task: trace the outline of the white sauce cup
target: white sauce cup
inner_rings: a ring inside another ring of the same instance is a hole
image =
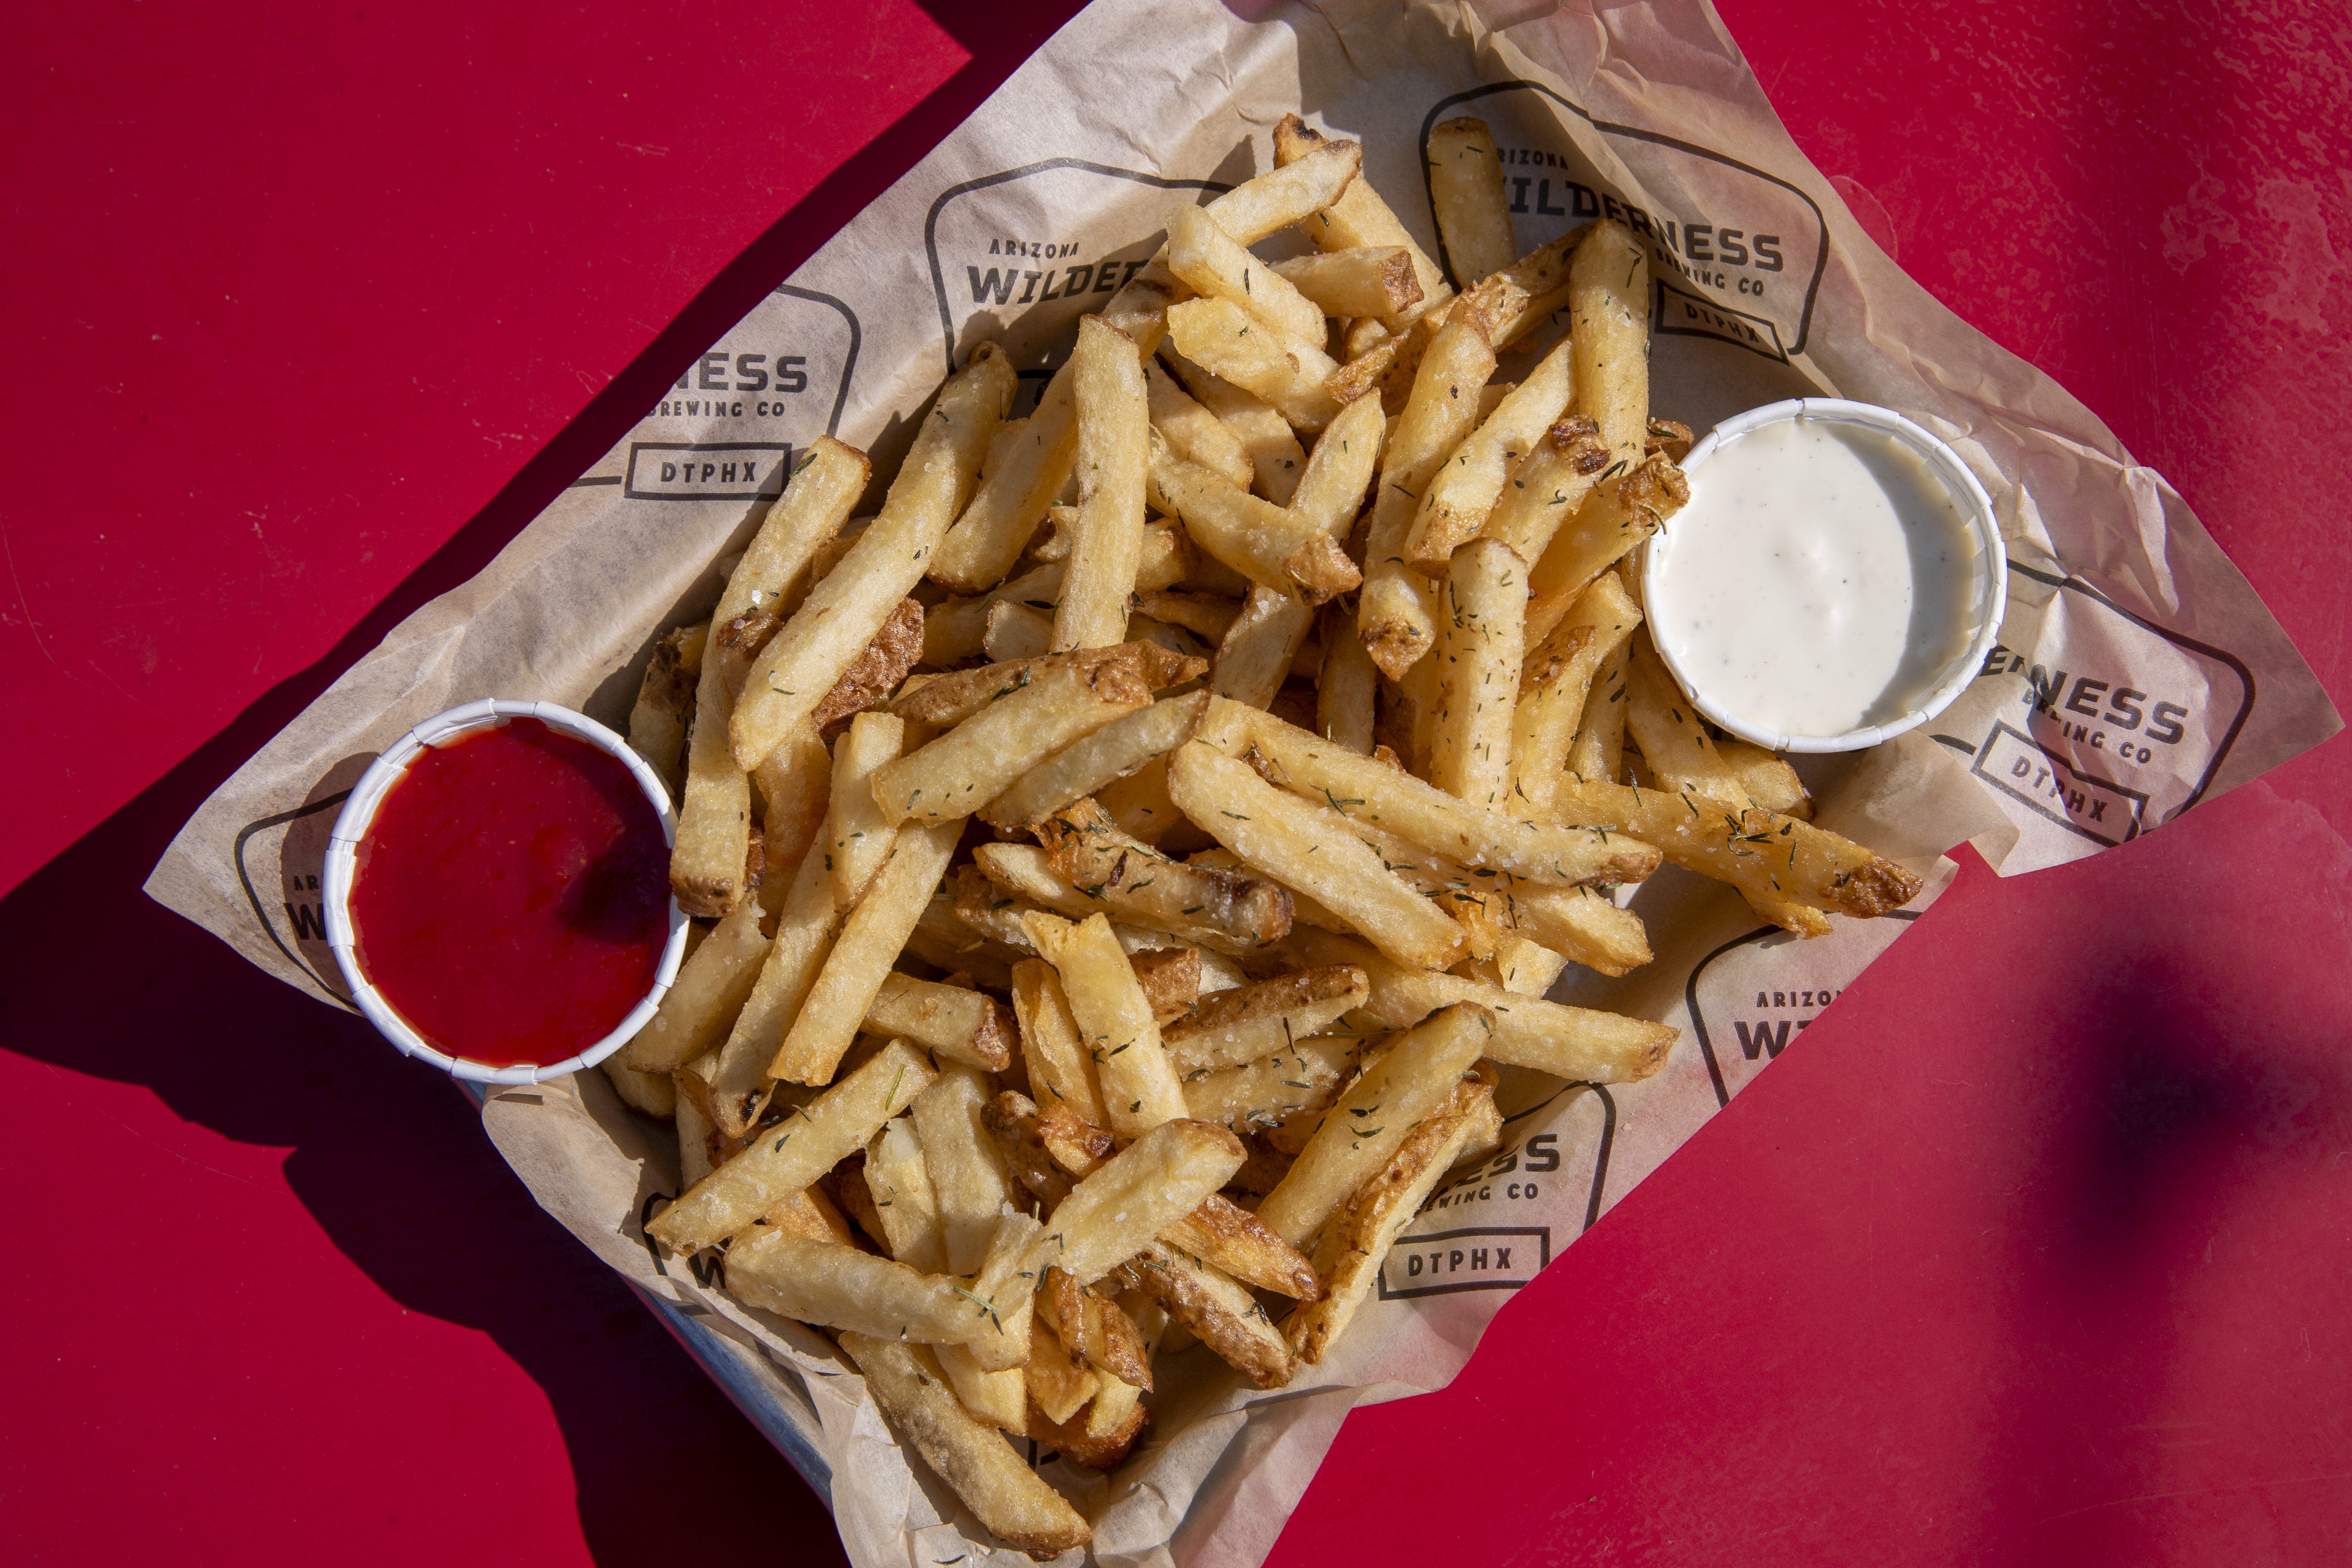
[[[1842,399],[1801,398],[1759,406],[1724,421],[1694,447],[1683,467],[1696,491],[1709,459],[1746,435],[1770,425],[1806,421],[1840,422],[1878,432],[1911,450],[1942,486],[1974,537],[1974,631],[1963,654],[1946,662],[1924,700],[1889,721],[1830,735],[1788,735],[1726,706],[1693,679],[1685,649],[1677,647],[1674,628],[1654,617],[1648,624],[1663,662],[1702,715],[1732,735],[1777,752],[1823,753],[1864,750],[1926,723],[1950,705],[1972,680],[1993,647],[2006,608],[2006,555],[1991,500],[1975,476],[1946,443],[1902,414],[1882,406]],[[1645,595],[1674,572],[1676,531],[1671,520],[1643,545],[1643,572]]]
[[[423,750],[520,718],[535,719],[623,762],[659,816],[666,841],[674,843],[677,823],[666,786],[646,763],[616,732],[576,711],[549,702],[483,700],[448,710],[415,726],[373,762],[347,798],[331,830],[322,881],[327,941],[358,1008],[397,1049],[463,1079],[496,1085],[529,1084],[554,1079],[596,1065],[611,1056],[649,1022],[675,979],[683,956],[688,921],[673,899],[669,903],[669,931],[652,988],[610,1034],[570,1058],[552,1064],[493,1065],[448,1056],[429,1044],[394,1010],[368,979],[358,961],[349,904],[360,847],[386,793]]]

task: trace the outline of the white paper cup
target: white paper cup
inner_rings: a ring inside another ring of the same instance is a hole
[[[1991,500],[1975,476],[1946,443],[1910,419],[1883,406],[1840,399],[1805,397],[1750,409],[1723,422],[1696,445],[1682,466],[1696,489],[1706,462],[1726,446],[1767,425],[1804,421],[1837,422],[1858,426],[1889,436],[1918,455],[1968,521],[1976,544],[1974,611],[1978,624],[1966,652],[1946,665],[1924,701],[1888,722],[1827,736],[1789,736],[1728,709],[1694,681],[1668,628],[1650,621],[1654,643],[1675,679],[1703,716],[1730,734],[1776,752],[1822,753],[1863,750],[1916,728],[1947,709],[1974,679],[1994,645],[2005,610],[2007,574],[2005,552]],[[1675,531],[1671,521],[1643,546],[1643,574],[1646,584],[1672,573]]]
[[[578,1054],[558,1063],[497,1066],[448,1056],[430,1045],[397,1013],[367,978],[357,958],[349,906],[357,852],[387,791],[423,750],[519,718],[536,719],[623,762],[658,813],[666,842],[674,843],[677,824],[666,786],[647,763],[614,731],[573,710],[548,702],[484,700],[456,707],[418,724],[372,763],[344,804],[331,832],[324,865],[323,895],[327,940],[357,1006],[404,1055],[423,1059],[459,1079],[498,1085],[527,1084],[554,1079],[599,1063],[614,1053],[651,1019],[681,963],[688,921],[673,899],[669,905],[669,932],[650,991],[611,1033]]]

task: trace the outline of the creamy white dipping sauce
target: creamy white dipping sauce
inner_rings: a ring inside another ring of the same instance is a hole
[[[1969,515],[1921,455],[1889,433],[1831,417],[1773,421],[1724,443],[1690,474],[1691,500],[1666,524],[1667,550],[1653,553],[1643,590],[1654,633],[1671,643],[1683,676],[1696,694],[1743,722],[1794,737],[1829,737],[1899,719],[1926,701],[1967,651],[1977,629],[1978,549]]]

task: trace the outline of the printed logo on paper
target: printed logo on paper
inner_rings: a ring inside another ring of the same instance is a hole
[[[1918,917],[1912,911],[1897,911],[1871,921],[1833,920],[1831,934],[1808,940],[1773,927],[1755,931],[1724,944],[1700,962],[1686,982],[1685,999],[1694,1035],[1721,1107],[1801,1037],[1829,1004]]]
[[[784,284],[769,294],[720,340],[686,369],[616,452],[575,483],[575,487],[620,486],[629,500],[744,502],[781,494],[795,455],[817,436],[837,433],[864,334],[856,312],[835,296]]]
[[[2235,656],[2158,627],[2115,605],[2088,585],[2011,564],[2011,574],[2058,589],[2043,611],[2040,645],[2065,654],[2023,653],[1998,644],[1985,660],[1978,690],[1991,678],[1990,700],[1970,693],[1969,712],[1990,717],[1980,740],[1942,731],[1936,739],[1971,753],[1970,767],[2015,818],[2051,824],[2102,846],[2120,845],[2176,815],[2203,795],[2251,710],[2254,693],[2252,673]]]
[[[1453,1230],[1399,1237],[1384,1259],[1379,1277],[1379,1298],[1391,1300],[1478,1290],[1515,1290],[1530,1282],[1550,1258],[1550,1232],[1547,1226]]]
[[[1099,310],[1158,249],[1170,209],[1231,188],[1220,182],[1174,179],[1074,158],[1056,158],[968,180],[940,193],[926,219],[926,243],[947,364],[950,370],[982,339],[1002,343],[1033,396],[1073,337],[1079,316]],[[1083,234],[1071,215],[1087,215]]]
[[[1601,121],[1541,84],[1523,80],[1494,84],[1443,99],[1425,117],[1422,137],[1424,164],[1430,131],[1440,120],[1467,113],[1486,121],[1496,138],[1517,244],[1524,250],[1548,242],[1583,224],[1604,218],[1622,224],[1643,239],[1650,255],[1654,333],[1717,339],[1783,364],[1804,348],[1827,253],[1827,224],[1818,206],[1798,187],[1736,159],[1633,127]],[[1560,123],[1562,111],[1585,121],[1636,167],[1655,163],[1668,178],[1653,183],[1693,194],[1676,211],[1652,211],[1623,199],[1567,137]]]

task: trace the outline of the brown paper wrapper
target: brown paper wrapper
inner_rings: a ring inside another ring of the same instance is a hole
[[[2305,662],[2179,497],[2063,389],[1951,315],[1879,252],[1789,139],[1721,23],[1696,3],[1612,11],[1381,3],[1276,7],[1253,21],[1204,0],[1102,0],[1066,27],[957,131],[715,344],[641,422],[472,580],[405,620],[206,801],[158,864],[147,889],[287,982],[339,1000],[313,879],[336,806],[370,758],[429,714],[478,697],[553,700],[622,726],[654,637],[716,600],[716,558],[748,539],[797,450],[822,431],[869,448],[887,473],[945,372],[983,338],[1006,344],[1033,397],[1089,311],[1157,247],[1165,215],[1269,165],[1271,127],[1287,110],[1364,141],[1366,174],[1435,255],[1420,152],[1431,124],[1475,113],[1495,130],[1522,251],[1602,214],[1644,234],[1652,258],[1653,407],[1703,432],[1733,412],[1790,396],[1832,395],[1899,408],[1954,446],[1994,499],[2009,551],[2009,606],[1999,646],[1961,700],[1931,724],[1867,753],[1804,763],[1823,821],[1929,877],[1910,910],[1805,942],[1763,929],[1729,889],[1669,870],[1641,890],[1657,962],[1622,981],[1570,981],[1561,997],[1676,1024],[1684,1034],[1658,1077],[1609,1089],[1508,1074],[1504,1149],[1438,1194],[1393,1250],[1376,1292],[1332,1358],[1279,1394],[1252,1392],[1200,1347],[1164,1362],[1147,1441],[1113,1477],[1043,1464],[1095,1521],[1101,1563],[1256,1564],[1354,1405],[1441,1387],[1462,1367],[1495,1311],[1779,1054],[1952,879],[1947,848],[1967,840],[2005,875],[2074,859],[2127,840],[2327,737],[2340,722]],[[676,1192],[676,1150],[593,1073],[489,1096],[484,1126],[540,1203],[656,1304],[711,1373],[830,1497],[852,1560],[862,1565],[946,1561],[989,1546],[957,1500],[899,1447],[851,1368],[818,1333],[744,1308],[648,1250],[638,1225],[650,1197]]]

